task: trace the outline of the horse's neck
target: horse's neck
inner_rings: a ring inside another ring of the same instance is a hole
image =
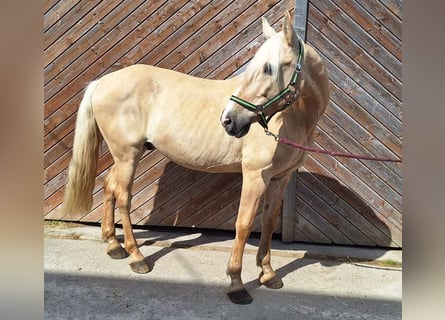
[[[317,88],[311,86],[314,82],[303,78],[303,86],[301,89],[299,96],[294,103],[290,106],[288,110],[284,111],[277,120],[281,122],[280,126],[285,126],[289,128],[294,128],[295,138],[299,138],[304,131],[304,133],[309,135],[313,132],[320,117],[324,110],[323,106],[325,102],[323,102],[321,97],[317,95]],[[302,132],[301,129],[305,130]]]
[[[326,71],[319,56],[312,50],[307,50],[305,72],[300,75],[302,75],[300,93],[298,101],[294,106],[294,110],[306,119],[307,125],[311,126],[315,126],[326,107],[327,106],[330,94],[329,82]]]

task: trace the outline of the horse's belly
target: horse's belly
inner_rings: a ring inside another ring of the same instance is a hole
[[[190,169],[201,171],[217,173],[221,172],[241,172],[241,157],[233,157],[227,156],[223,150],[218,150],[209,146],[202,148],[202,144],[199,148],[194,147],[193,145],[187,146],[172,143],[165,145],[161,145],[153,143],[157,150],[171,160],[180,165]]]

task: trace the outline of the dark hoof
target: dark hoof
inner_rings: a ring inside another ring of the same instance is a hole
[[[231,301],[235,304],[243,304],[241,305],[250,304],[253,300],[253,299],[246,289],[242,288],[236,288],[236,289],[229,286],[228,291],[227,289],[227,294]]]
[[[139,261],[132,262],[131,261],[130,266],[133,272],[140,273],[140,274],[147,273],[151,270],[150,269],[148,265],[145,261],[146,260],[141,260]]]
[[[263,273],[260,273],[259,279],[260,283],[270,289],[279,289],[283,287],[284,285],[282,280],[280,277],[276,276],[269,280],[265,282],[261,282],[261,278],[263,275]]]
[[[283,287],[284,285],[282,281],[279,277],[276,276],[270,280],[264,283],[264,286],[271,289],[279,289]]]
[[[128,255],[128,254],[119,244],[118,246],[111,248],[110,247],[107,251],[107,254],[113,259],[122,259],[127,257]]]

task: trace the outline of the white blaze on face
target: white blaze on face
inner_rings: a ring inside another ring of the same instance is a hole
[[[236,103],[230,100],[229,100],[225,108],[224,109],[222,114],[220,118],[221,123],[224,123],[224,121],[228,116],[228,115],[233,109]],[[233,95],[237,96],[240,92],[240,88],[238,88],[234,93]]]

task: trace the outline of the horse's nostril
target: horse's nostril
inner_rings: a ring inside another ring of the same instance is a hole
[[[231,123],[233,121],[228,117],[227,117],[222,121],[222,125],[225,127]]]

